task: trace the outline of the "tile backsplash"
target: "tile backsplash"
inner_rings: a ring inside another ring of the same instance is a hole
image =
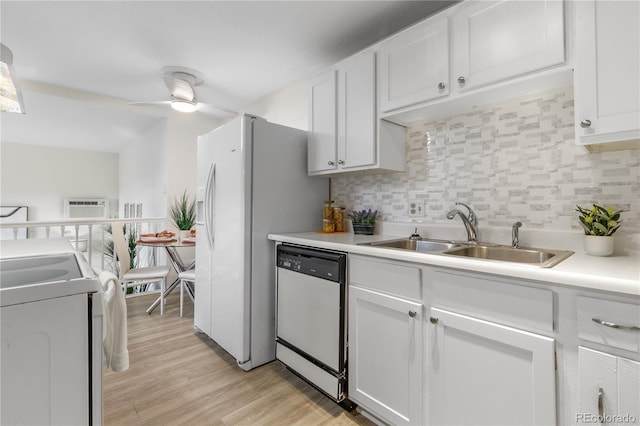
[[[629,210],[623,214],[624,224],[618,232],[640,233],[640,150],[636,149],[601,153],[588,153],[574,142],[574,105],[572,88],[567,88],[477,109],[471,112],[434,121],[415,123],[407,129],[406,172],[332,178],[332,197],[339,204],[351,209],[371,208],[380,210],[383,220],[398,222],[420,221],[432,224],[451,224],[445,216],[458,200],[472,206],[479,218],[479,226],[509,226],[518,220],[530,228],[567,231],[580,229],[575,210],[576,203],[587,207],[593,203]],[[408,215],[407,202],[410,198],[424,200],[424,217],[413,218]]]

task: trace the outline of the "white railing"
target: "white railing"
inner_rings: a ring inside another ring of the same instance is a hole
[[[73,246],[86,257],[89,264],[95,269],[105,270],[112,269],[111,265],[107,267],[108,258],[105,254],[105,246],[109,240],[107,228],[113,224],[118,224],[127,227],[128,232],[134,231],[137,235],[148,232],[153,233],[166,229],[167,218],[130,218],[118,219],[111,218],[107,219],[69,219],[53,221],[33,221],[6,223],[0,223],[0,229],[12,229],[13,238],[7,239],[17,239],[20,230],[26,230],[27,238],[57,238],[61,237],[68,238]]]

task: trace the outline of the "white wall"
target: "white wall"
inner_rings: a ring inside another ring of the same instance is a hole
[[[273,123],[279,124],[303,130],[308,130],[308,83],[306,79],[290,84],[281,90],[276,92],[245,108],[244,112],[262,117]]]
[[[29,220],[37,221],[63,219],[63,202],[65,198],[108,198],[113,210],[117,204],[118,194],[118,154],[38,146],[3,142],[0,146],[0,205],[25,205],[29,207]]]
[[[164,120],[151,128],[134,143],[130,145],[119,154],[119,191],[120,197],[119,216],[124,217],[123,207],[125,203],[142,204],[142,217],[165,217],[166,207],[167,162],[167,140],[166,136],[167,124]]]
[[[169,119],[167,125],[167,149],[166,153],[168,164],[167,191],[167,201],[169,206],[175,197],[180,197],[185,190],[191,198],[195,197],[197,181],[196,169],[197,165],[197,136],[207,133],[221,125],[220,121],[196,114],[175,116]]]

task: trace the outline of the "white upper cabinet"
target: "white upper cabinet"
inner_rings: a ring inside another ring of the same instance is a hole
[[[308,171],[309,175],[333,175],[354,171],[403,171],[405,162],[404,154],[405,136],[404,127],[385,122],[378,122],[376,103],[376,53],[372,50],[367,50],[340,63],[311,80],[309,91],[309,130]]]
[[[575,102],[576,138],[578,143],[586,145],[621,141],[640,138],[640,3],[636,1],[603,1],[584,0],[575,3],[576,9],[576,25]]]
[[[316,77],[310,82],[309,91],[309,128],[308,151],[308,170],[310,174],[336,170],[337,164],[337,71],[332,69]]]
[[[344,169],[348,169],[374,165],[376,161],[376,140],[375,63],[375,55],[372,51],[343,63],[339,68],[338,95],[338,167]]]
[[[402,107],[449,95],[449,53],[448,20],[446,16],[425,21],[414,27],[380,44],[378,52],[379,86],[380,112],[387,112]]]
[[[380,113],[385,119],[403,124],[460,113],[478,106],[557,87],[565,87],[571,84],[571,71],[565,60],[565,6],[562,0],[519,1],[515,0],[498,1],[464,1],[378,44],[378,80]]]
[[[564,62],[564,23],[563,2],[558,0],[523,1],[504,0],[506,1],[477,1],[463,2],[453,16],[453,67],[452,82],[462,91],[494,83],[556,65]]]

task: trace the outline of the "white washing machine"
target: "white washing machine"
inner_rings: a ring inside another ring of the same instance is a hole
[[[0,241],[0,320],[1,326],[0,367],[0,424],[15,425],[102,425],[102,295],[98,280],[82,256],[78,255],[67,239],[21,240]]]

